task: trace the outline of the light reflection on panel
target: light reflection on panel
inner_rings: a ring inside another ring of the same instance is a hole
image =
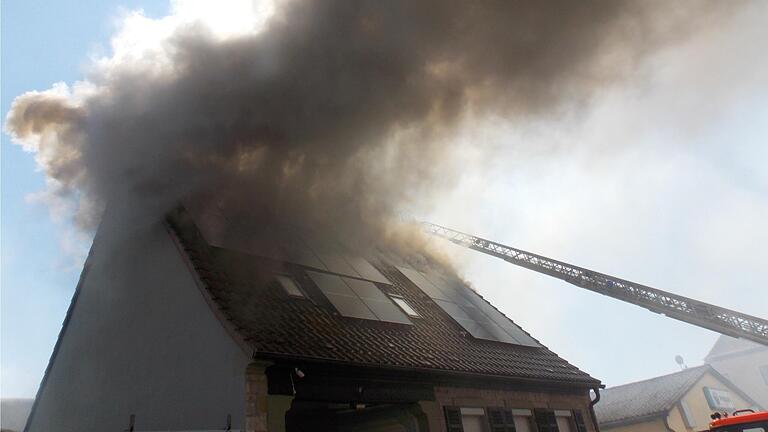
[[[440,307],[469,333],[476,338],[491,340],[528,346],[540,346],[538,343],[476,293],[458,281],[449,279],[435,273],[425,274],[409,268],[397,267],[401,272],[430,297]]]

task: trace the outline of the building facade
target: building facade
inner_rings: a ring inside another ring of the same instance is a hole
[[[245,430],[250,431],[500,431],[579,432],[596,431],[590,392],[602,384],[558,357],[460,281],[433,263],[414,263],[399,257],[357,256],[305,246],[291,249],[288,233],[279,235],[281,244],[249,243],[241,231],[233,239],[218,235],[210,218],[180,210],[166,221],[138,226],[107,219],[98,233],[26,428],[30,432]]]

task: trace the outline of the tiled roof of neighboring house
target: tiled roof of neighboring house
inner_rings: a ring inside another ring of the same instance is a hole
[[[729,356],[734,354],[755,351],[753,350],[768,349],[767,348],[754,342],[740,338],[735,338],[721,334],[705,358],[705,361],[709,362],[711,360],[724,356]]]
[[[254,351],[255,357],[322,361],[468,376],[477,375],[585,388],[599,386],[600,382],[567,362],[545,347],[529,347],[476,339],[468,335],[436,304],[393,266],[381,263],[378,268],[393,284],[378,288],[403,297],[422,317],[412,319],[412,326],[343,317],[335,313],[301,265],[274,261],[245,253],[213,246],[207,243],[194,225],[179,222],[177,218],[171,220],[172,227],[206,289],[224,316]],[[291,299],[276,283],[263,279],[270,271],[288,272],[298,281],[312,300]]]
[[[595,413],[601,427],[635,422],[668,412],[705,373],[712,370],[710,366],[705,365],[686,369],[675,373],[605,389],[600,392],[600,400],[595,406]]]

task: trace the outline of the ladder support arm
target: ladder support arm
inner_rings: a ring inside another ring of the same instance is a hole
[[[720,333],[734,337],[747,339],[768,346],[768,320],[756,317],[700,301],[604,274],[491,241],[428,222],[421,222],[423,229],[430,234],[446,239],[456,244],[488,254],[519,266],[563,280],[579,287],[646,308],[651,311]]]

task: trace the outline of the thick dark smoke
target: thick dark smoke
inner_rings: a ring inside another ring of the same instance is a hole
[[[52,194],[78,201],[77,223],[93,228],[106,204],[120,203],[142,215],[160,216],[181,201],[193,201],[200,206],[221,206],[256,224],[279,220],[300,226],[331,227],[343,238],[378,240],[402,205],[428,198],[428,190],[450,186],[457,167],[449,137],[468,119],[494,115],[517,121],[554,114],[586,102],[595,91],[629,75],[648,52],[682,37],[720,12],[715,3],[650,1],[473,1],[469,0],[309,1],[279,2],[263,30],[221,39],[200,24],[179,26],[169,37],[157,41],[167,59],[114,58],[94,68],[87,80],[73,94],[55,90],[18,96],[7,119],[7,130],[21,143],[38,151],[38,159],[50,180]]]

